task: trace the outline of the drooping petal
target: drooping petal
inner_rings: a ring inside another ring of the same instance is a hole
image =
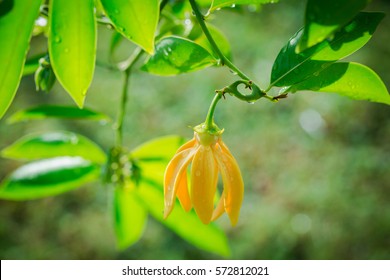
[[[176,152],[176,154],[182,151],[196,146],[197,145],[197,141],[196,141],[195,137],[193,138],[192,139],[181,146],[179,148]]]
[[[221,147],[222,145],[217,144],[213,149],[215,157],[217,161],[218,167],[222,177],[224,187],[224,191],[225,195],[224,204],[225,210],[229,216],[231,223],[233,226],[237,223],[242,202],[243,201],[244,185],[241,173],[238,165],[234,157],[224,149]]]
[[[175,184],[176,180],[180,177],[181,173],[186,172],[186,169],[189,163],[192,159],[196,151],[197,150],[193,148],[189,148],[182,151],[176,154],[169,163],[166,169],[164,176],[164,200],[165,204],[164,211],[164,218],[167,218],[173,209],[175,202],[176,195],[179,184]]]
[[[224,204],[225,196],[225,192],[223,191],[218,203],[216,207],[213,212],[211,221],[215,221],[217,219],[224,213],[225,209]]]
[[[187,212],[189,212],[190,211],[192,207],[192,203],[189,195],[187,179],[187,169],[188,163],[183,172],[182,172],[176,180],[176,184],[178,184],[177,189],[177,196],[183,209]]]
[[[211,220],[212,215],[214,206],[214,196],[216,191],[217,183],[215,179],[218,175],[218,171],[216,163],[213,154],[212,149],[208,146],[200,145],[194,157],[192,162],[191,175],[191,197],[194,208],[197,214],[200,219],[204,224],[208,224]]]

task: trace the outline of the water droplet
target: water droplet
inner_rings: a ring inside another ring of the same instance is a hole
[[[122,27],[118,27],[118,31],[123,32],[125,32],[125,28]]]
[[[60,36],[55,36],[54,41],[57,43],[61,43],[62,40]]]
[[[312,74],[316,77],[318,77],[320,73],[318,72],[316,72]]]
[[[201,174],[201,173],[199,170],[195,172],[195,174],[198,178]]]
[[[247,103],[249,104],[254,104],[256,102],[251,101],[249,102]]]
[[[115,9],[114,12],[115,14],[119,14],[119,10],[117,9]]]
[[[237,5],[233,4],[232,3],[231,8],[235,8],[236,6]]]
[[[65,53],[69,53],[69,49],[67,48],[65,48],[64,51]]]

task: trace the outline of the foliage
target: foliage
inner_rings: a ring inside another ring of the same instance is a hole
[[[370,1],[329,1],[324,6],[324,1],[308,0],[303,27],[289,39],[276,58],[272,67],[269,85],[263,90],[231,61],[233,51],[224,33],[208,22],[213,16],[218,17],[218,10],[224,8],[238,11],[246,7],[257,7],[274,1],[195,1],[207,12],[204,16],[194,1],[120,1],[82,1],[82,4],[71,1],[50,0],[48,6],[37,0],[31,1],[27,4],[20,0],[13,0],[13,8],[0,15],[0,35],[2,46],[0,72],[0,116],[4,115],[13,100],[22,76],[35,73],[37,89],[49,91],[54,82],[51,73],[81,109],[62,105],[42,105],[18,111],[7,119],[10,124],[35,120],[62,119],[112,122],[106,114],[83,108],[86,96],[94,75],[97,52],[96,48],[98,32],[97,25],[102,24],[111,28],[112,38],[110,49],[111,62],[106,67],[123,73],[124,79],[119,105],[118,117],[112,126],[115,134],[114,143],[107,153],[93,139],[68,131],[56,131],[28,134],[3,149],[1,156],[29,162],[17,168],[2,181],[0,188],[0,197],[9,200],[27,200],[51,196],[66,192],[92,182],[103,182],[113,194],[112,218],[119,249],[124,249],[138,241],[142,236],[149,215],[175,233],[198,248],[227,257],[230,251],[226,236],[218,225],[203,226],[193,211],[187,213],[178,206],[169,219],[163,219],[163,173],[168,162],[183,141],[179,136],[157,138],[134,149],[128,149],[123,139],[123,126],[129,88],[129,80],[136,68],[148,73],[163,76],[174,76],[204,69],[211,66],[228,68],[239,77],[234,83],[217,90],[217,94],[229,94],[241,100],[253,102],[263,98],[276,103],[290,94],[306,90],[335,93],[355,99],[390,104],[390,96],[380,77],[371,69],[359,63],[339,61],[353,54],[368,42],[383,18],[383,13],[361,12]],[[47,37],[47,52],[34,56],[27,56],[30,38],[42,33]],[[113,63],[115,51],[125,39],[135,44],[135,50],[129,57],[118,63]],[[49,23],[39,32],[35,33],[38,28],[38,16]],[[242,84],[249,88],[250,93],[243,93]],[[277,86],[281,88],[278,94],[271,95]],[[14,32],[15,26],[22,27],[20,33]],[[139,17],[139,11],[143,13],[144,17]]]

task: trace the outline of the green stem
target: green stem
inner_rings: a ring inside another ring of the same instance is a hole
[[[115,140],[117,146],[123,146],[123,129],[124,117],[126,113],[126,108],[128,100],[128,91],[130,79],[132,68],[144,52],[139,48],[137,48],[126,62],[126,68],[121,68],[124,73],[124,80],[122,88],[121,100],[117,119],[116,124],[114,128],[116,133]]]
[[[193,11],[202,30],[209,42],[215,52],[218,56],[221,65],[225,65],[228,67],[239,76],[243,79],[248,80],[252,80],[246,75],[236,66],[227,58],[226,58],[222,52],[219,48],[209,31],[206,25],[204,20],[204,16],[201,13],[195,1],[196,0],[189,0]]]
[[[222,95],[223,94],[217,93],[214,97],[210,106],[209,109],[208,113],[206,117],[205,124],[205,128],[208,130],[213,128],[214,124],[214,114],[216,106],[219,100],[221,99]]]
[[[137,47],[129,58],[125,61],[117,65],[119,70],[124,73],[124,80],[122,88],[121,99],[116,124],[114,127],[115,133],[115,141],[116,145],[120,147],[123,146],[123,127],[124,119],[126,112],[126,108],[128,100],[128,92],[132,68],[142,55],[145,52],[141,48]],[[160,5],[160,12],[162,11],[168,2],[168,0],[163,0]]]

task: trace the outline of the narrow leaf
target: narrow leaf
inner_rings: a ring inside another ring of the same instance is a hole
[[[206,7],[210,7],[210,11],[212,11],[227,7],[233,7],[237,5],[256,5],[261,4],[276,3],[280,0],[198,0],[195,2],[201,6]]]
[[[94,71],[96,54],[96,24],[94,12],[94,0],[71,0],[67,1],[59,0],[50,0],[49,17],[49,24],[50,28],[49,39],[49,46],[50,60],[54,71],[59,82],[74,100],[79,107],[83,107],[85,97],[88,89],[92,81]]]
[[[163,218],[163,190],[161,186],[150,181],[145,182],[143,179],[139,187],[139,193],[150,214],[156,219],[185,240],[198,248],[224,256],[230,256],[230,251],[226,236],[223,231],[213,224],[205,225],[201,222],[194,212],[190,212],[188,213],[183,210],[177,201],[173,211],[165,221]]]
[[[352,18],[370,2],[370,0],[329,0],[325,1],[321,0],[308,0],[306,9],[305,22],[305,30],[299,45],[299,51],[302,51],[326,39],[352,19]]]
[[[294,92],[300,90],[311,90],[315,91],[337,93],[344,96],[359,100],[366,100],[374,102],[384,103],[390,105],[390,96],[383,82],[375,72],[366,66],[356,63],[335,63],[323,71],[317,76],[315,76],[291,87],[289,90]]]
[[[271,86],[289,86],[300,82],[310,77],[315,73],[324,69],[334,62],[347,56],[358,50],[368,42],[380,22],[384,16],[382,13],[368,13],[364,12],[355,17],[349,24],[335,34],[332,40],[325,41],[302,52],[297,54],[295,50],[298,43],[303,33],[302,29],[297,32],[282,49],[275,60],[272,70],[271,77]]]
[[[106,162],[106,155],[98,145],[87,138],[81,135],[70,132],[51,132],[47,133],[26,135],[1,151],[1,155],[8,158],[17,159],[32,160],[63,156],[78,156],[95,163],[102,164]]]
[[[0,198],[12,200],[27,200],[41,198],[60,194],[82,186],[84,184],[96,180],[99,176],[100,171],[98,167],[90,162],[78,157],[59,157],[57,158],[47,159],[26,164],[17,169],[6,178],[0,185]]]
[[[122,250],[130,246],[136,242],[141,238],[147,219],[147,211],[141,203],[134,185],[133,183],[129,183],[126,187],[122,187],[118,186],[115,190],[114,197],[114,225],[117,242],[117,247]]]
[[[105,121],[110,121],[109,117],[101,113],[96,112],[85,108],[81,109],[74,107],[62,106],[48,105],[46,106],[40,106],[31,108],[24,110],[19,111],[14,114],[9,118],[7,120],[8,123],[15,123],[23,121],[40,120],[48,118],[79,119]]]
[[[159,15],[159,0],[127,1],[129,0],[101,0],[102,4],[107,16],[115,26],[117,30],[127,38],[137,44],[147,52],[153,55],[154,51],[154,37],[157,27]]]
[[[12,102],[18,87],[23,71],[23,67],[28,49],[30,40],[34,26],[34,22],[39,13],[39,7],[43,0],[33,0],[29,1],[15,0],[11,2],[14,5],[10,6],[9,5],[11,1],[6,1],[2,4],[0,22],[0,35],[1,41],[0,62],[0,118],[3,116]]]
[[[154,55],[150,57],[141,69],[150,73],[163,76],[169,76],[196,71],[215,64],[217,62],[209,52],[199,45],[187,39],[174,36],[166,37],[159,41],[156,46],[156,51]]]

